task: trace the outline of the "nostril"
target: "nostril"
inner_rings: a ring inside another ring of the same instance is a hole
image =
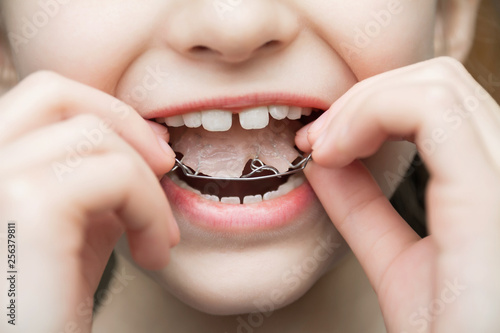
[[[222,52],[215,48],[200,44],[191,47],[187,50],[192,56],[206,58],[204,57],[209,57],[218,56],[230,61],[237,62],[243,61],[254,54],[262,52],[273,52],[273,50],[279,49],[283,43],[278,40],[271,40],[262,44],[256,48],[246,48],[241,46],[237,46],[222,48],[224,52]]]
[[[209,53],[214,51],[210,48],[206,46],[202,45],[197,45],[193,47],[190,50],[191,53],[200,54],[205,53]]]
[[[280,41],[276,40],[271,40],[262,45],[261,48],[266,49],[274,48],[279,46],[281,43]]]
[[[191,47],[189,51],[192,53],[199,54],[204,53],[208,53],[217,52],[209,47],[202,45],[198,45]],[[281,44],[281,42],[277,40],[272,40],[263,44],[260,48],[263,49],[269,49],[277,47]]]

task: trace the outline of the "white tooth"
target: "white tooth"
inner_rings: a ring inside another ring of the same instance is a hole
[[[238,197],[222,197],[220,201],[222,202],[220,203],[231,204],[240,204],[240,198]]]
[[[180,187],[196,194],[201,196],[202,195],[200,191],[195,189],[190,186],[185,182],[179,178],[175,175],[172,175],[170,179]]]
[[[168,126],[175,127],[179,127],[184,125],[184,121],[181,115],[177,115],[175,116],[167,117],[165,118],[165,122],[167,125]]]
[[[165,118],[156,118],[155,120],[157,123],[164,124],[165,122]]]
[[[185,182],[179,179],[177,182],[177,185],[182,188],[187,190],[191,190],[190,189],[189,185]]]
[[[296,175],[291,176],[285,184],[283,184],[275,191],[266,192],[263,196],[263,200],[265,201],[274,199],[283,196],[287,194],[304,183],[305,179],[304,175],[300,174]]]
[[[243,199],[243,204],[249,204],[261,202],[263,201],[263,199],[262,195],[257,195],[253,196],[249,195],[251,196],[245,196]]]
[[[269,114],[267,106],[258,107],[245,110],[239,113],[239,120],[242,128],[249,130],[252,129],[261,129],[266,127],[269,123]]]
[[[289,111],[287,117],[292,120],[300,119],[301,115],[302,109],[301,107],[293,106],[289,108]]]
[[[273,105],[268,107],[270,115],[275,119],[277,120],[281,120],[285,118],[286,118],[289,112],[289,107],[287,106],[281,106]]]
[[[183,114],[182,117],[184,122],[187,127],[192,128],[196,128],[201,126],[202,124],[202,119],[201,112],[190,112],[192,113]]]
[[[185,183],[187,185],[184,181],[179,178],[176,174],[169,174],[171,180],[177,185],[182,188],[182,185],[183,187]]]
[[[219,198],[217,196],[213,195],[208,195],[204,194],[206,195],[202,195],[202,197],[208,200],[216,202],[219,202]]]
[[[286,183],[280,186],[277,191],[278,192],[280,196],[287,194],[292,190],[294,189],[294,187],[293,183],[289,182],[286,182]]]
[[[294,189],[295,188],[296,188],[303,184],[305,179],[304,178],[303,176],[299,175],[290,177],[290,180],[289,180],[292,184]]]
[[[301,114],[306,116],[310,116],[312,112],[312,108],[302,108]]]
[[[232,124],[232,114],[230,111],[216,110],[209,110],[207,111],[203,111],[201,112],[203,128],[209,131],[215,132],[220,131],[226,131],[230,129]]]
[[[278,197],[279,195],[277,191],[269,191],[271,192],[266,192],[263,197],[263,199],[264,201],[271,200]]]

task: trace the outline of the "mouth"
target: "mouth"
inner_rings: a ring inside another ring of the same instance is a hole
[[[169,200],[177,210],[191,221],[196,221],[211,228],[223,226],[233,229],[237,226],[241,229],[255,228],[259,229],[280,226],[296,218],[311,202],[315,197],[313,192],[301,171],[290,176],[263,178],[238,178],[250,173],[252,161],[256,159],[276,169],[282,173],[286,172],[298,161],[303,158],[303,154],[294,144],[296,131],[320,116],[323,110],[312,107],[273,104],[249,107],[236,110],[218,109],[195,111],[155,118],[156,122],[167,127],[170,135],[169,143],[177,155],[177,159],[192,170],[194,174],[205,176],[202,178],[188,177],[179,169],[164,176],[162,183]]]

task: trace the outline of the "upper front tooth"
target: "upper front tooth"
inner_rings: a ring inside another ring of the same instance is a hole
[[[252,129],[261,129],[265,127],[269,124],[269,114],[267,106],[258,107],[242,111],[239,115],[239,120],[242,128],[249,130]]]
[[[202,117],[201,112],[193,112],[185,114],[182,115],[185,125],[190,128],[196,128],[201,126],[202,124]]]
[[[273,106],[269,106],[269,112],[272,117],[277,120],[281,120],[287,117],[289,111],[289,107],[288,106],[284,106],[272,105]]]
[[[201,112],[202,123],[202,127],[208,131],[226,131],[230,129],[232,124],[232,112],[228,111],[220,110],[210,110]]]
[[[176,116],[167,117],[165,118],[165,122],[167,126],[175,127],[179,127],[184,125],[184,121],[181,115],[174,115]]]
[[[287,117],[292,120],[300,119],[302,111],[302,108],[300,107],[295,106],[291,106],[289,109]]]

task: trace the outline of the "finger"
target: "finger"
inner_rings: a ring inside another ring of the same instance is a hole
[[[153,239],[144,240],[145,237],[159,237],[161,244],[174,245],[178,240],[179,236],[164,194],[156,178],[140,155],[121,138],[113,132],[106,133],[97,141],[89,143],[84,136],[78,135],[82,129],[93,129],[98,123],[100,119],[92,115],[80,115],[66,121],[57,123],[40,129],[17,140],[0,151],[0,157],[6,161],[3,172],[17,173],[22,172],[28,175],[32,169],[38,170],[49,169],[49,177],[42,175],[50,184],[44,187],[53,189],[47,194],[61,196],[51,202],[65,202],[65,208],[90,214],[101,213],[101,210],[115,211],[124,222],[127,231],[134,235],[131,239],[139,262],[146,262],[147,267],[155,267],[147,262],[162,255],[165,251],[152,255],[144,248],[149,242],[158,248],[158,242]],[[89,144],[85,152],[79,151],[82,142]],[[163,221],[159,224],[150,216],[155,214]],[[124,208],[117,207],[118,203],[127,198],[130,202],[123,202]],[[119,154],[119,158],[105,158],[111,154]],[[148,224],[132,224],[141,221],[145,218]],[[164,235],[168,234],[170,238],[166,243]],[[102,162],[101,157],[107,160],[108,164]],[[164,231],[162,226],[167,226],[168,230]],[[107,232],[102,225],[103,232]]]
[[[155,134],[140,115],[129,106],[117,99],[105,93],[80,83],[73,81],[51,72],[38,72],[28,77],[6,94],[0,101],[0,123],[4,126],[0,136],[0,145],[11,141],[37,128],[72,117],[79,114],[88,113],[94,114],[101,118],[100,130],[104,131],[110,126],[121,136],[127,140],[144,158],[157,174],[163,174],[172,168],[174,161],[174,152],[165,144],[161,143]]]
[[[392,80],[398,80],[402,77],[408,76],[415,72],[419,72],[421,68],[427,65],[427,61],[425,61],[420,63],[380,74],[357,83],[343,95],[339,99],[335,101],[331,108],[323,113],[320,117],[297,132],[297,144],[300,149],[308,152],[312,150],[312,146],[321,133],[325,131],[325,126],[331,122],[336,115],[343,107],[348,102],[352,103],[353,99],[357,99],[360,92],[375,88],[379,88],[382,82]]]
[[[37,129],[1,147],[0,152],[0,158],[3,162],[0,167],[1,173],[18,172],[25,170],[29,170],[36,166],[41,167],[46,164],[51,164],[58,179],[62,181],[65,175],[77,168],[84,157],[95,154],[101,154],[112,151],[119,151],[131,154],[140,158],[137,152],[111,129],[101,130],[100,125],[101,119],[91,114],[81,114],[63,121],[54,123]]]
[[[345,103],[342,110],[325,127],[321,137],[316,140],[313,147],[313,159],[320,165],[330,167],[341,167],[347,165],[356,159],[372,155],[389,136],[413,137],[431,175],[428,199],[430,229],[439,245],[449,250],[464,251],[464,238],[473,243],[477,238],[490,239],[494,233],[485,234],[486,230],[499,230],[494,201],[499,199],[499,179],[497,166],[494,162],[498,156],[498,135],[493,139],[487,139],[495,132],[500,134],[500,127],[495,130],[496,122],[489,113],[497,112],[488,108],[488,104],[481,103],[476,112],[481,113],[480,117],[469,112],[464,115],[453,114],[461,121],[450,120],[448,112],[453,106],[462,101],[466,87],[446,81],[406,80],[405,77],[358,93],[355,98]]]
[[[500,137],[499,133],[500,127],[500,107],[492,97],[478,84],[474,81],[471,85],[469,92],[464,99],[463,103],[465,111],[464,115],[469,116],[475,128],[475,130],[482,140],[483,145],[486,149],[488,155],[492,160],[498,170],[500,170]],[[458,126],[461,121],[459,117],[455,117]]]
[[[421,135],[421,147],[433,153],[439,141],[446,141],[463,126],[465,135],[471,134],[471,126],[477,126],[475,135],[483,139],[483,143],[491,147],[498,147],[498,130],[500,126],[500,111],[498,106],[457,61],[443,58],[421,63],[368,79],[366,83],[356,85],[336,102],[327,112],[335,116],[320,117],[320,124],[313,124],[308,131],[308,140],[320,150],[327,151],[317,146],[328,146],[332,150],[338,149],[343,139],[358,143],[343,148],[344,152],[336,154],[333,150],[325,159],[325,163],[331,162],[337,165],[346,165],[356,158],[366,157],[374,153],[382,142],[392,137],[414,138],[418,130]],[[364,135],[354,135],[352,125],[365,129],[378,127],[380,131],[373,131]],[[321,161],[321,153],[315,153],[316,160]]]
[[[393,71],[388,81],[386,74],[368,79],[371,84],[365,84],[364,89],[360,89],[361,85],[353,88],[331,107],[331,111],[337,116],[328,118],[321,131],[313,131],[309,136],[315,147],[330,145],[333,150],[345,145],[339,141],[351,142],[342,148],[344,152],[337,154],[333,152],[323,161],[345,166],[356,158],[369,156],[375,152],[383,141],[392,136],[411,138],[420,137],[419,145],[424,155],[434,155],[437,147],[447,147],[439,141],[446,141],[447,145],[451,146],[456,137],[460,140],[466,139],[473,134],[476,141],[468,145],[471,149],[477,146],[478,132],[474,133],[473,120],[477,120],[469,110],[462,110],[470,104],[471,98],[478,94],[483,101],[485,92],[477,90],[478,85],[458,61],[447,58],[440,58]],[[485,107],[481,103],[477,113],[485,114]],[[500,118],[496,114],[495,119],[489,118],[492,124],[497,124]],[[357,131],[361,129],[371,129],[371,133],[364,134]],[[321,163],[322,158],[318,152],[316,160]],[[487,107],[491,106],[491,98],[486,101]],[[325,152],[325,147],[318,149]]]
[[[303,152],[306,153],[311,153],[312,149],[312,145],[309,141],[309,130],[311,126],[312,126],[314,122],[308,124],[300,129],[300,130],[296,132],[295,141],[296,146]]]
[[[434,87],[423,87],[419,84],[397,88],[377,90],[363,98],[362,102],[358,101],[352,105],[346,105],[342,113],[338,115],[321,137],[314,144],[313,158],[320,164],[340,167],[349,164],[355,159],[372,156],[389,136],[415,137],[415,141],[422,156],[433,174],[443,181],[452,182],[460,178],[470,170],[487,171],[488,162],[483,150],[477,148],[484,146],[470,119],[465,119],[457,126],[443,118],[438,109],[451,105],[456,99],[456,95],[452,92]],[[430,89],[428,94],[435,98],[425,98],[426,102],[414,103],[407,103],[415,99],[414,90]],[[436,99],[440,99],[439,103],[445,106],[436,106]],[[394,98],[395,93],[399,98]]]
[[[119,217],[113,212],[94,214],[90,214],[85,236],[86,242],[86,246],[82,252],[82,260],[88,268],[83,271],[87,281],[90,281],[90,285],[97,286],[107,265],[114,248],[125,229]]]
[[[312,161],[305,170],[306,175],[315,192],[335,226],[350,246],[366,272],[372,284],[375,288],[379,286],[384,273],[397,256],[401,254],[404,250],[421,239],[397,213],[383,194],[365,167],[358,161],[344,168],[334,170],[323,167]]]
[[[169,250],[179,236],[175,234],[175,227],[171,226],[175,221],[163,191],[156,178],[146,167],[128,155],[117,153],[110,153],[102,156],[91,156],[84,159],[81,168],[67,178],[54,189],[54,196],[62,202],[72,203],[65,205],[65,215],[73,218],[76,212],[93,215],[110,211],[114,211],[123,223],[133,257],[143,267],[149,269],[162,269],[169,261]]]
[[[360,105],[352,109],[346,105],[344,111],[337,116],[330,129],[323,138],[316,141],[312,158],[321,165],[341,167],[350,163],[357,158],[363,158],[374,154],[389,135],[414,136],[419,151],[432,177],[432,182],[444,191],[440,196],[460,200],[465,187],[471,193],[478,193],[474,200],[484,199],[485,189],[496,183],[497,176],[489,158],[481,137],[477,132],[470,118],[462,121],[459,126],[445,120],[436,109],[435,100],[428,103],[407,103],[415,98],[413,91],[424,88],[419,86],[394,88],[389,91],[383,90],[366,97]],[[456,95],[450,95],[448,91],[431,91],[430,94],[439,95],[441,105],[449,105],[456,100]],[[433,89],[436,87],[425,87],[425,89]],[[400,98],[393,98],[394,93]],[[446,219],[451,223],[454,219]],[[469,214],[475,214],[472,209]]]

